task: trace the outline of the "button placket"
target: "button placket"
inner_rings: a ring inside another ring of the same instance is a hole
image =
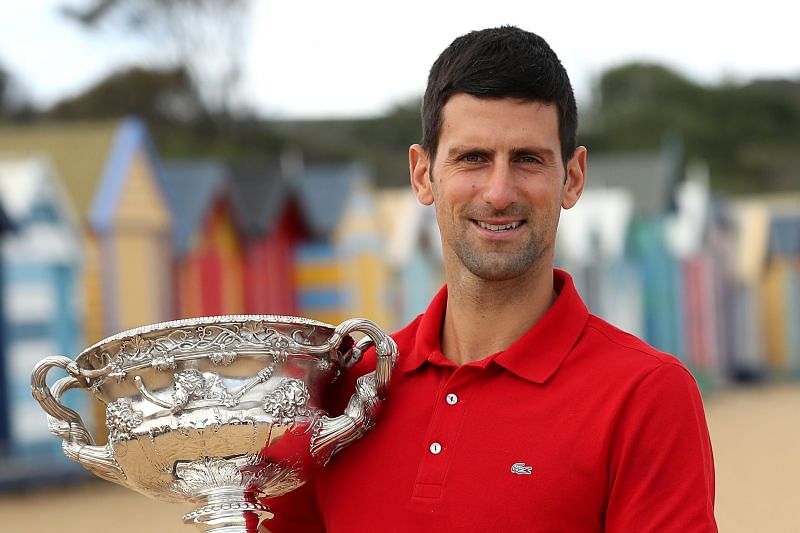
[[[458,368],[444,380],[440,385],[426,436],[427,448],[421,458],[420,466],[412,496],[429,502],[440,498],[445,476],[453,457],[453,447],[457,445],[466,414],[465,403],[476,391],[472,388],[480,385],[473,381],[478,378],[476,368]]]

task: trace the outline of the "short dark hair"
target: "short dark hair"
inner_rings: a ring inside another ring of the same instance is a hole
[[[544,39],[537,35],[512,26],[504,26],[471,32],[457,38],[444,50],[434,63],[430,71],[422,106],[422,146],[430,155],[431,159],[435,159],[442,123],[442,110],[451,96],[461,93],[483,98],[517,98],[529,101],[540,101],[557,105],[561,154],[565,164],[576,148],[577,109],[572,87],[566,71],[557,56]]]

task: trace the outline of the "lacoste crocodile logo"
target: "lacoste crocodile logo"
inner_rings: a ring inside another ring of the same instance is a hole
[[[523,462],[518,462],[511,465],[511,471],[513,474],[524,475],[532,475],[533,471],[533,467],[527,465]]]

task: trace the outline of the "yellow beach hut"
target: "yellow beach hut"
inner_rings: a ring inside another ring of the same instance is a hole
[[[171,215],[159,175],[157,158],[144,123],[133,117],[118,122],[41,124],[0,128],[0,153],[21,155],[44,154],[49,158],[80,218],[87,252],[85,272],[86,340],[91,343],[124,329],[171,318],[171,267],[172,257],[170,239]]]

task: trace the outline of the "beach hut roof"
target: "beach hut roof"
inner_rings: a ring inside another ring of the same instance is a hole
[[[113,142],[115,132],[118,126],[118,122],[69,122],[6,126],[0,127],[0,157],[15,158],[46,155],[63,183],[72,204],[83,218],[87,217],[93,203],[96,190]]]
[[[178,254],[183,255],[189,250],[193,237],[201,228],[216,200],[224,191],[227,181],[227,167],[218,161],[207,159],[196,159],[192,160],[172,160],[163,162],[162,167],[163,178],[167,188],[174,219],[172,230],[173,243]]]
[[[257,238],[272,231],[284,210],[289,199],[290,193],[289,186],[281,171],[280,165],[277,160],[266,160],[258,162],[250,162],[234,164],[229,168],[230,194],[236,220],[245,237]]]
[[[359,164],[314,164],[306,165],[296,186],[298,201],[302,217],[312,235],[317,238],[327,238],[334,232],[341,220],[348,201],[355,186],[358,182],[367,179],[368,174],[364,166]]]
[[[676,184],[683,179],[683,156],[681,150],[666,148],[661,150],[643,151],[627,151],[603,154],[593,154],[588,158],[586,188],[622,188],[630,191],[633,197],[635,214],[645,216],[656,216],[665,214],[674,208],[673,192]]]
[[[136,118],[127,118],[121,121],[50,123],[0,127],[0,156],[15,157],[46,154],[63,183],[72,203],[81,217],[89,221],[90,225],[97,230],[106,230],[111,226],[113,214],[121,195],[128,168],[139,149],[144,149],[149,156],[157,180],[163,185],[154,148],[144,123]]]
[[[77,218],[75,211],[48,161],[45,157],[26,157],[16,159],[0,158],[0,203],[3,213],[0,219],[0,230],[13,226],[17,230],[22,232],[13,244],[5,247],[16,257],[29,259],[34,256],[42,259],[56,261],[76,261],[81,259],[81,249]],[[42,208],[47,209],[44,219],[37,219],[37,212]],[[32,220],[45,223],[30,224]]]

